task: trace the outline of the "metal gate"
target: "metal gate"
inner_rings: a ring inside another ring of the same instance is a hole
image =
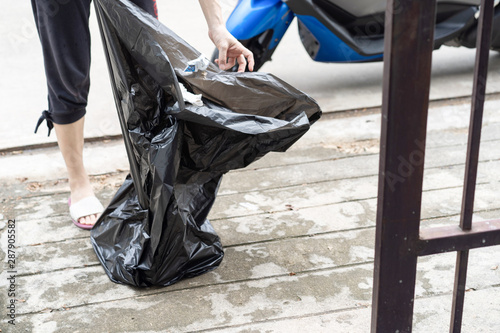
[[[375,259],[371,330],[378,333],[411,332],[414,302],[417,261],[419,256],[456,251],[457,257],[450,332],[461,332],[461,327],[469,249],[500,244],[500,220],[472,222],[473,206],[476,182],[483,110],[493,16],[494,0],[482,0],[481,7],[470,124],[460,225],[420,230],[420,218],[427,120],[436,6],[436,0],[388,0],[386,16],[386,37],[384,55],[384,75],[381,146],[375,252]],[[405,168],[402,161],[409,161],[413,168]]]

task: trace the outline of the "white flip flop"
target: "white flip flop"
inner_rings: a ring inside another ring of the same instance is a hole
[[[78,227],[85,229],[92,229],[93,225],[79,223],[78,220],[83,217],[96,214],[100,214],[104,211],[104,207],[100,202],[95,196],[91,196],[83,199],[74,204],[71,204],[71,198],[68,199],[68,203],[71,217],[74,224]]]

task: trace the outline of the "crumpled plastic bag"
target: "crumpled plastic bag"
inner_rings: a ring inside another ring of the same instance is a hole
[[[223,249],[219,238],[207,218],[215,199],[222,175],[230,170],[244,167],[271,151],[284,151],[303,135],[321,114],[319,107],[311,98],[270,74],[258,73],[229,73],[221,71],[212,63],[205,70],[185,71],[188,64],[202,55],[154,18],[127,0],[94,0],[109,68],[118,113],[130,166],[130,174],[91,231],[91,242],[98,257],[111,281],[142,287],[154,285],[167,286],[183,278],[196,276],[216,268],[223,258]],[[191,93],[202,96],[202,107],[185,102],[181,92],[180,83]]]

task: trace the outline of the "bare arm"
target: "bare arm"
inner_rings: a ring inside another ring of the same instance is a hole
[[[233,67],[237,60],[239,65],[238,70],[240,72],[244,71],[247,61],[249,70],[252,71],[254,66],[254,60],[252,52],[246,48],[228,32],[223,21],[221,8],[218,0],[199,0],[203,12],[208,26],[209,36],[212,41],[219,50],[219,57],[216,61],[218,64],[220,69],[224,70]]]

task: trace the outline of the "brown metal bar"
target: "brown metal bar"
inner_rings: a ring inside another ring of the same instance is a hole
[[[476,59],[472,98],[471,115],[465,172],[465,175],[460,226],[464,230],[471,230],[478,165],[482,123],[487,77],[488,65],[493,21],[494,5],[494,0],[481,0],[480,12],[478,28],[478,37],[476,45]],[[450,328],[450,333],[460,333],[462,324],[463,310],[469,251],[466,250],[457,252],[454,290],[453,294],[452,313]]]
[[[482,221],[473,223],[473,228],[469,231],[464,231],[458,226],[448,226],[423,229],[420,232],[420,240],[418,246],[418,255],[423,256],[440,253],[459,251],[464,251],[477,248],[496,245],[500,245],[500,220],[492,220],[490,221]]]
[[[463,309],[465,298],[465,288],[466,282],[469,250],[457,252],[456,266],[454,286],[452,310],[451,314],[450,327],[450,333],[460,333],[462,324],[463,313]]]
[[[454,296],[450,332],[461,333],[469,250],[473,248],[500,244],[500,220],[471,223],[473,211],[485,94],[494,5],[493,0],[481,0],[481,7],[471,115],[460,226],[433,228],[419,232],[426,122],[430,81],[430,70],[435,13],[435,0],[388,0],[386,16],[386,36],[384,54],[384,84],[378,203],[376,233],[372,320],[371,332],[411,332],[417,256],[444,252],[457,251]]]
[[[412,332],[412,323],[417,260],[416,248],[419,232],[424,157],[426,131],[436,6],[434,0],[389,0],[387,5],[384,58],[384,76],[379,184],[375,250],[375,257],[372,318],[371,331],[380,333],[393,332]]]
[[[494,6],[494,0],[482,0],[479,21],[476,57],[471,113],[471,123],[469,129],[469,134],[465,173],[465,178],[462,205],[462,211],[460,224],[463,230],[470,230],[472,223],[473,207],[477,173],[482,124],[485,96],[489,56],[489,50],[491,42]]]

